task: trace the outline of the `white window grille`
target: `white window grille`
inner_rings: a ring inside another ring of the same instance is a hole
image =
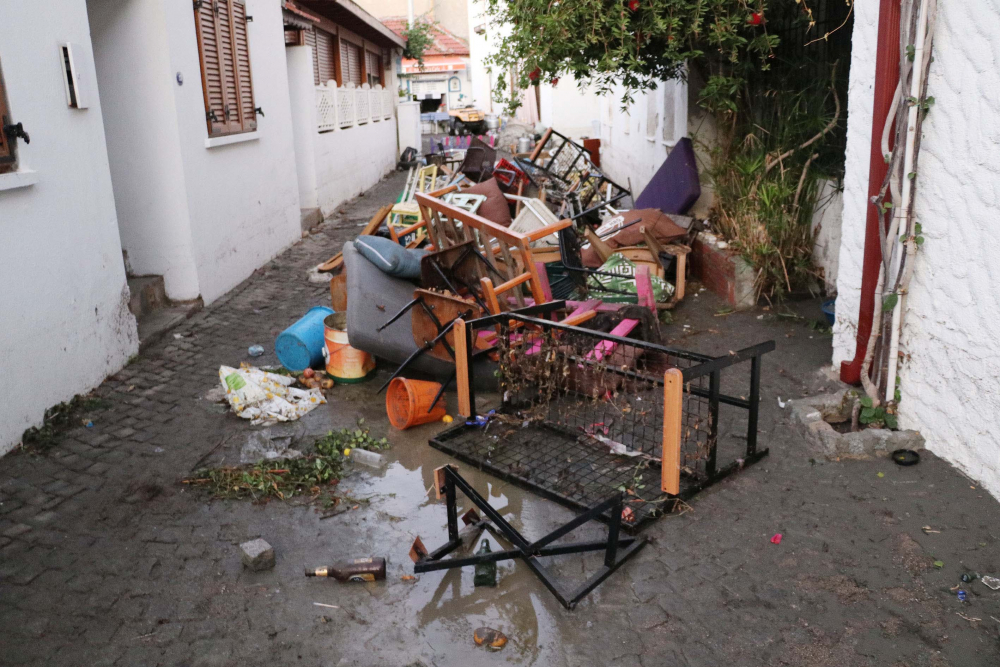
[[[383,93],[384,97],[384,103],[383,107],[384,119],[388,120],[393,118],[395,102],[397,96],[393,90],[386,88]]]
[[[382,93],[382,89],[380,86],[376,86],[371,89],[369,94],[370,102],[370,110],[372,122],[377,122],[381,120],[382,116],[382,102],[383,98]]]
[[[370,88],[366,82],[361,88],[356,90],[355,103],[355,119],[357,124],[364,124],[370,122],[370,96],[369,92]]]
[[[350,82],[337,89],[337,109],[338,123],[340,128],[346,128],[355,125],[355,95],[356,91],[353,83]]]
[[[327,86],[320,86],[316,88],[318,132],[324,132],[331,131],[337,128],[337,113],[338,109],[337,102],[337,91],[335,87]]]

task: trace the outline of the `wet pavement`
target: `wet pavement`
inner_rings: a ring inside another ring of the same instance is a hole
[[[692,665],[896,666],[995,665],[1000,661],[1000,595],[980,583],[964,584],[969,601],[959,602],[955,588],[964,570],[1000,575],[1000,506],[972,482],[928,452],[915,468],[899,468],[887,460],[826,462],[791,427],[778,401],[833,388],[819,370],[830,358],[830,339],[806,325],[821,316],[818,300],[793,304],[786,309],[727,314],[718,300],[694,286],[668,331],[674,345],[716,355],[773,338],[779,349],[764,359],[760,441],[772,453],[759,464],[698,495],[685,513],[661,518],[644,531],[651,544],[571,611],[565,611],[522,563],[502,562],[497,589],[474,589],[471,570],[423,574],[410,581],[409,543],[419,534],[431,549],[445,541],[445,508],[430,491],[433,468],[454,461],[426,444],[442,423],[399,432],[389,427],[377,388],[389,374],[383,367],[372,383],[336,387],[329,403],[298,421],[272,430],[293,435],[297,445],[364,417],[374,436],[390,439],[389,466],[381,472],[359,467],[340,482],[339,493],[358,499],[358,509],[327,519],[310,505],[216,501],[180,482],[199,464],[235,464],[248,434],[257,429],[204,397],[218,382],[218,365],[274,364],[273,338],[311,306],[329,303],[327,287],[306,282],[306,271],[351,238],[379,205],[395,198],[406,176],[397,174],[354,202],[228,295],[187,321],[96,390],[111,406],[92,413],[94,428],[75,427],[47,455],[12,454],[0,463],[0,665],[437,665]],[[461,473],[529,538],[543,535],[573,516],[565,508],[461,464]],[[388,558],[387,581],[355,585],[302,577],[303,568],[370,554]],[[242,569],[238,544],[260,536],[275,547],[275,570],[256,574]],[[601,555],[553,558],[552,570],[568,581],[581,581],[601,563]],[[489,655],[472,644],[473,631],[484,624],[502,630],[511,639],[504,651]],[[600,538],[605,529],[589,524],[573,538]],[[246,347],[259,343],[269,352],[251,361]]]

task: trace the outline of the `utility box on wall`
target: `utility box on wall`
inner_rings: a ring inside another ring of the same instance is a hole
[[[91,103],[91,88],[94,78],[92,57],[90,51],[79,44],[69,43],[61,43],[60,48],[60,53],[67,104],[70,108],[83,109],[88,109]]]

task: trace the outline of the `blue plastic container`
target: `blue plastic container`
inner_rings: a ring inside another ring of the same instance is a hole
[[[317,306],[310,309],[302,318],[282,332],[275,341],[275,351],[279,361],[286,368],[292,371],[301,371],[307,368],[323,368],[324,361],[322,352],[325,344],[324,337],[324,318],[335,313],[332,309],[324,306]]]
[[[828,323],[832,327],[835,323],[835,299],[823,302],[821,307]]]

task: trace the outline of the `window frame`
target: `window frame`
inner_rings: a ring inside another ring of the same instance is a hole
[[[255,132],[257,128],[257,109],[253,83],[249,28],[246,11],[246,0],[200,0],[194,3],[195,30],[199,53],[199,63],[203,89],[205,116],[209,139]],[[210,65],[205,42],[207,37],[211,37],[215,44],[214,63],[218,71],[221,105],[219,109],[213,108],[213,91],[210,85],[208,70]],[[244,40],[245,58],[240,45],[237,24],[242,19],[242,36]],[[219,111],[224,115],[221,120],[215,111]],[[231,102],[235,103],[235,114],[231,108]],[[240,5],[242,9],[238,13],[235,5]],[[241,64],[245,64],[245,72],[241,72]]]

